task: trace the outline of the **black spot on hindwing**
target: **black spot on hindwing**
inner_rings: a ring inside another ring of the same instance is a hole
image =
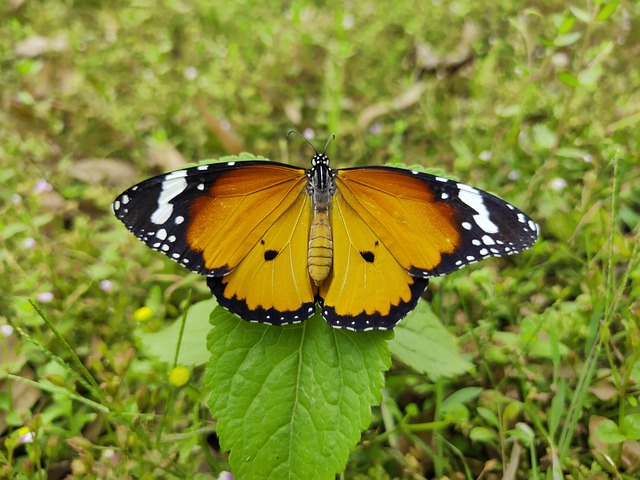
[[[277,256],[279,252],[275,250],[266,250],[264,254],[264,257],[265,261],[269,261],[274,260]]]
[[[363,259],[368,263],[373,263],[375,259],[375,256],[373,252],[369,251],[362,251],[360,252],[359,252]]]

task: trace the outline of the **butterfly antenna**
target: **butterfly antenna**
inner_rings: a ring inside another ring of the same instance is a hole
[[[331,135],[327,141],[323,150],[323,154],[325,154],[327,149],[329,145],[332,140],[335,140],[335,134],[331,134]]]
[[[287,136],[290,136],[292,133],[297,135],[306,141],[313,149],[317,156],[319,153],[313,144],[303,135],[293,129],[288,132]]]

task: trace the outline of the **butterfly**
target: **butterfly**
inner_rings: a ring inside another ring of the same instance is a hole
[[[329,326],[357,331],[392,328],[416,306],[431,277],[447,274],[486,257],[512,255],[534,245],[540,229],[533,220],[512,205],[484,191],[453,180],[416,171],[380,166],[332,169],[327,154],[315,152],[308,169],[265,160],[205,164],[156,176],[129,188],[115,199],[112,209],[119,220],[144,243],[196,273],[207,276],[207,284],[220,305],[245,320],[275,325],[298,323],[314,315],[316,303]]]

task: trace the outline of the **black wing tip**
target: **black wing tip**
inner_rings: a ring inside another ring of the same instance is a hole
[[[356,315],[340,315],[336,313],[334,307],[325,305],[321,302],[322,315],[325,320],[331,327],[359,332],[363,332],[375,330],[389,330],[393,328],[408,314],[415,308],[421,296],[428,286],[429,278],[414,278],[414,283],[410,286],[411,292],[411,298],[406,302],[402,302],[397,305],[392,305],[388,314],[383,315],[379,311],[369,315],[363,311]]]
[[[300,308],[294,311],[280,311],[274,308],[265,308],[259,305],[256,309],[249,308],[245,300],[239,299],[235,295],[231,298],[225,297],[224,292],[225,285],[222,281],[222,277],[209,276],[207,279],[207,285],[222,307],[246,321],[277,326],[300,323],[309,318],[315,313],[315,302],[306,302],[302,304]]]

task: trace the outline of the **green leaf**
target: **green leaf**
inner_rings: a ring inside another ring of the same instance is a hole
[[[616,423],[608,419],[604,419],[600,424],[597,429],[595,434],[598,439],[604,442],[609,443],[617,443],[626,440],[626,437],[620,431]]]
[[[604,21],[608,19],[616,10],[619,4],[618,0],[612,1],[605,4],[603,6],[595,18],[596,21]]]
[[[387,342],[391,335],[390,331],[352,332],[330,328],[318,314],[298,325],[278,327],[246,322],[218,307],[211,315],[212,328],[207,343],[211,355],[206,374],[207,386],[211,393],[209,405],[212,415],[218,419],[217,431],[223,450],[230,450],[229,460],[236,478],[287,479],[333,479],[336,473],[344,469],[351,449],[359,440],[361,430],[369,426],[371,419],[371,404],[379,404],[384,381],[383,372],[390,367],[390,354]]]
[[[462,374],[472,369],[473,365],[460,355],[455,339],[444,327],[427,302],[421,301],[415,310],[402,321],[395,329],[395,336],[390,342],[391,352],[403,362],[418,372],[426,374],[433,380],[443,377],[450,377]]]
[[[533,131],[533,138],[535,143],[539,148],[544,149],[550,149],[554,146],[555,142],[555,135],[553,131],[548,127],[544,124],[535,124],[532,129]]]
[[[574,24],[575,24],[576,18],[573,16],[565,16],[560,24],[557,29],[559,34],[564,34],[570,31]]]
[[[577,87],[580,83],[577,77],[570,72],[566,71],[562,71],[557,74],[559,80],[566,85],[573,88]]]
[[[479,442],[494,445],[497,439],[497,434],[496,432],[485,427],[475,427],[471,429],[469,435],[470,439],[475,442]]]
[[[591,21],[591,17],[588,11],[585,10],[575,6],[570,6],[569,9],[574,16],[581,21],[585,23],[589,23]]]
[[[632,413],[634,414],[629,414],[623,417],[621,424],[621,430],[624,434],[626,439],[631,440],[640,440],[640,413]]]
[[[582,34],[581,32],[573,32],[569,33],[563,34],[557,36],[553,41],[554,46],[559,47],[564,47],[570,45],[574,43],[581,38]]]
[[[583,159],[589,155],[588,151],[582,149],[571,147],[561,147],[556,150],[556,155],[562,157],[566,158],[579,159]]]
[[[454,392],[443,400],[441,404],[441,408],[445,408],[449,403],[458,403],[465,404],[470,402],[474,400],[482,393],[483,389],[482,387],[464,387]]]
[[[205,364],[209,357],[206,342],[207,335],[211,328],[208,319],[212,311],[217,305],[216,299],[212,298],[192,305],[188,310],[183,333],[178,360],[178,365],[198,365]],[[162,331],[150,333],[142,333],[139,337],[147,353],[166,363],[173,363],[182,322],[182,316]]]

